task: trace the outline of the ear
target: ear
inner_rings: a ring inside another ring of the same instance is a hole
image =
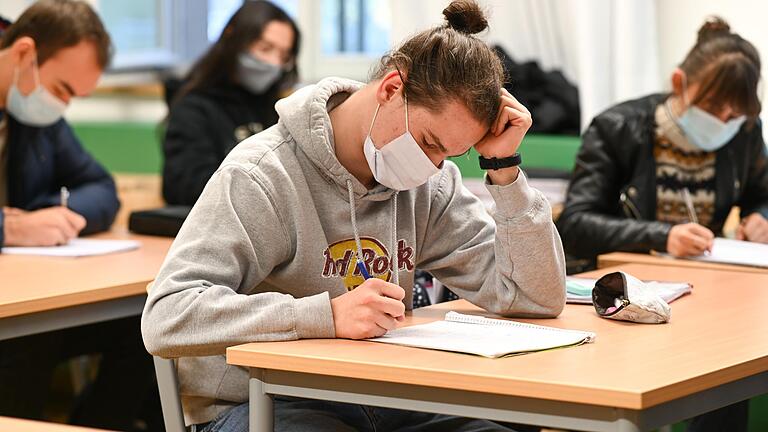
[[[686,85],[686,78],[685,73],[680,68],[676,68],[672,73],[671,77],[672,91],[677,97],[682,97],[685,87],[684,82]]]
[[[37,59],[37,53],[35,41],[30,37],[26,36],[22,36],[12,43],[10,47],[11,58],[15,65],[21,69],[29,68]]]
[[[403,83],[400,74],[396,69],[387,73],[381,80],[376,89],[376,97],[379,104],[383,105],[393,100],[393,99],[402,97]]]

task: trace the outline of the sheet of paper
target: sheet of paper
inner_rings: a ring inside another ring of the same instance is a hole
[[[768,267],[768,245],[759,243],[720,238],[716,238],[711,252],[702,256],[687,258],[694,260],[709,262],[741,265],[759,267]]]
[[[131,240],[117,240],[95,239],[76,238],[71,240],[68,244],[60,246],[46,247],[2,247],[2,254],[27,255],[51,256],[62,257],[78,257],[100,255],[137,249],[140,245],[139,241]]]

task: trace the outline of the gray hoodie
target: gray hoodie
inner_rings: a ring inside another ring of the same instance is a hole
[[[291,340],[302,338],[333,338],[335,334],[330,299],[349,291],[364,281],[355,265],[356,248],[350,211],[354,208],[365,263],[372,276],[394,281],[393,267],[397,267],[400,285],[406,288],[405,304],[410,310],[414,268],[425,269],[463,298],[490,311],[507,316],[549,317],[559,315],[565,303],[564,260],[560,239],[551,220],[550,208],[541,193],[529,187],[523,174],[510,186],[487,186],[497,205],[492,219],[479,200],[463,186],[458,168],[449,161],[423,186],[399,193],[380,185],[368,191],[335,157],[332,127],[327,112],[363,85],[357,82],[332,78],[302,89],[275,105],[280,117],[278,124],[238,144],[211,178],[175,240],[151,290],[142,316],[142,333],[149,353],[177,360],[186,424],[207,422],[226,409],[248,400],[248,370],[225,364],[225,347],[249,342]]]

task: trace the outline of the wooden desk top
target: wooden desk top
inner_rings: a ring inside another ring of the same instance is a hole
[[[171,238],[137,235],[131,234],[125,231],[113,231],[89,237],[90,238],[133,239],[141,242],[141,246],[136,250],[99,256],[74,258],[12,255],[0,255],[0,273],[2,280],[0,287],[0,318],[14,316],[112,299],[137,295],[145,293],[146,286],[156,275],[172,242]]]
[[[625,264],[644,264],[662,266],[670,266],[693,269],[705,269],[768,274],[768,268],[754,267],[729,264],[724,264],[682,259],[677,259],[672,257],[646,254],[622,252],[614,252],[598,256],[598,268],[610,267]]]
[[[562,315],[556,319],[518,320],[556,327],[595,331],[598,335],[595,343],[569,348],[498,359],[361,341],[324,339],[245,344],[227,349],[227,362],[236,365],[438,387],[636,409],[642,409],[768,370],[768,325],[765,318],[765,306],[768,302],[768,275],[630,264],[620,268],[642,279],[685,280],[694,284],[693,293],[673,302],[671,323],[656,325],[628,323],[599,318],[590,305],[567,305]],[[464,301],[455,301],[417,310],[407,319],[406,324],[422,323],[441,318],[447,310],[472,313],[480,310]],[[606,269],[584,274],[594,278],[606,274]]]
[[[0,416],[0,430],[4,431],[21,432],[109,432],[105,430],[54,423],[30,420]]]

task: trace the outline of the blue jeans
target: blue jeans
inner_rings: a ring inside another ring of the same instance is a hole
[[[512,430],[491,421],[436,414],[366,406],[327,401],[282,397],[274,397],[274,431],[279,432],[285,431],[298,432],[318,431],[323,432],[363,431],[370,432],[396,431],[401,432],[431,431],[438,432],[448,431],[471,432],[509,431]],[[221,414],[211,422],[196,427],[196,432],[248,432],[248,403],[243,403]]]

